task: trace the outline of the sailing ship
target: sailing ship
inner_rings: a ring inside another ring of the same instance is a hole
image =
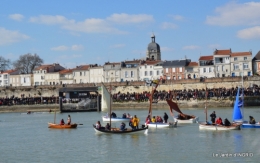
[[[172,94],[170,94],[170,98],[166,100],[168,104],[170,107],[170,112],[174,119],[174,121],[178,121],[179,124],[183,124],[194,123],[198,122],[199,118],[199,117],[193,115],[189,115],[182,113],[182,112],[178,106],[177,103],[173,102],[172,99]],[[178,116],[174,116],[173,113],[173,111],[171,110],[173,110],[179,113],[179,115]]]
[[[104,89],[102,89],[102,93],[101,106],[102,110],[109,110],[112,102],[111,95],[108,90],[104,87]],[[103,123],[104,122],[129,122],[131,118],[114,117],[111,116],[111,112],[109,113],[106,114],[108,115],[102,116]]]
[[[93,123],[93,127],[96,133],[99,134],[131,134],[142,133],[147,134],[148,132],[148,126],[142,126],[142,128],[133,129],[127,128],[123,130],[120,130],[120,128],[115,128],[105,129],[104,127],[96,128],[96,127]],[[107,104],[109,104],[109,109],[110,113],[109,115],[111,115],[112,109],[111,104],[112,98],[111,100],[111,95],[106,88],[103,83],[101,83],[102,99],[102,104],[105,100],[107,102],[103,105],[106,105],[107,108],[108,106]],[[113,117],[109,116],[109,124],[111,127],[112,118]],[[115,120],[115,118],[113,119]],[[115,122],[117,121],[113,121]],[[119,122],[118,120],[117,122]],[[111,86],[110,87],[111,89]]]
[[[230,123],[232,124],[228,126],[215,124],[213,123],[214,124],[210,124],[207,120],[207,101],[208,91],[206,88],[206,94],[205,92],[206,99],[205,106],[206,122],[203,122],[199,123],[199,129],[206,130],[224,131],[233,130],[240,130],[241,126],[241,123]]]
[[[239,89],[238,87],[236,98],[234,105],[233,120],[236,123],[240,124],[242,123],[241,127],[244,128],[260,128],[260,126],[259,122],[254,124],[250,124],[250,122],[246,121],[243,120],[242,110],[243,108],[244,103],[243,96],[243,89],[242,87],[242,92],[241,96],[242,96],[240,99],[239,94]]]
[[[177,127],[177,121],[173,122],[164,123],[160,122],[151,122],[144,124],[147,126],[149,126],[149,128],[166,128]],[[149,114],[151,118],[152,116],[152,110],[153,96],[159,84],[160,80],[156,80],[152,81],[152,84],[156,85],[153,87],[155,88],[151,87],[153,88],[150,96],[149,99],[150,104],[149,107],[148,116]]]

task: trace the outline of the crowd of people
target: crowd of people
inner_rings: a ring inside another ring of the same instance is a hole
[[[220,87],[222,88],[204,89],[193,89],[175,90],[171,90],[155,91],[153,98],[154,102],[162,101],[166,101],[170,96],[170,91],[174,91],[174,95],[176,100],[187,100],[206,99],[206,93],[207,95],[207,99],[214,98],[221,99],[225,99],[231,97],[235,97],[237,92],[238,87],[230,88]],[[59,104],[59,97],[55,96],[47,97],[33,97],[29,95],[28,97],[23,94],[22,93],[21,97],[17,97],[13,96],[10,97],[0,98],[0,106],[23,105],[29,105],[50,104]],[[145,91],[141,93],[132,92],[122,93],[121,92],[115,93],[112,96],[114,102],[122,102],[135,101],[144,102],[148,101],[151,94],[151,91]],[[244,96],[260,96],[260,87],[255,85],[244,89],[243,88]],[[77,103],[81,101],[81,99],[77,99],[63,98],[63,103]],[[90,99],[96,99],[98,95],[91,95]],[[241,89],[240,93],[243,91]]]
[[[194,99],[192,100],[201,99],[206,99],[206,93],[207,95],[207,99],[213,98],[214,97],[218,99],[225,99],[229,97],[235,97],[237,93],[238,87],[230,88],[220,87],[222,88],[204,89],[195,89],[173,90],[165,91],[167,90],[161,91],[156,91],[153,96],[153,100],[156,101],[164,101],[170,97],[170,91],[174,91],[175,96],[177,101],[178,100],[189,100]],[[131,92],[123,93],[120,92],[113,94],[113,101],[121,102],[128,101],[140,101],[140,102],[144,101],[148,101],[151,94],[152,93],[148,91],[144,91],[146,92],[138,93],[134,92],[130,93]],[[245,96],[259,96],[260,94],[260,89],[257,85],[253,85],[255,86],[243,89],[244,95]],[[240,87],[240,92],[241,94],[242,90]]]

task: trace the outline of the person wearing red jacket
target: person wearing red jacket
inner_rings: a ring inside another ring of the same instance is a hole
[[[219,125],[223,125],[223,124],[222,120],[219,116],[216,121],[216,124]]]

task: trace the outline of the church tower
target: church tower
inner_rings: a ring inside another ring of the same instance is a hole
[[[149,60],[161,60],[161,56],[160,47],[155,41],[155,36],[156,35],[152,34],[151,39],[151,43],[148,44],[147,52],[146,55],[146,59]]]

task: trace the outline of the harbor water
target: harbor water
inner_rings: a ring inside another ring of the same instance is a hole
[[[176,162],[180,163],[193,162],[205,163],[226,162],[258,162],[260,158],[260,144],[259,139],[260,129],[248,129],[225,131],[214,131],[200,130],[197,123],[184,125],[178,124],[178,128],[156,129],[149,129],[148,134],[120,135],[97,135],[92,126],[96,121],[101,120],[101,116],[107,114],[103,112],[67,113],[60,113],[54,114],[46,112],[36,112],[31,114],[21,113],[0,113],[0,162],[3,163],[99,163],[107,163],[122,162],[126,163],[135,162],[156,163],[160,162],[171,163]],[[62,118],[66,121],[68,114],[71,114],[72,122],[80,124],[76,129],[49,129],[47,123],[56,121],[57,124]],[[147,110],[130,110],[116,110],[117,116],[122,116],[123,113],[129,113],[140,118],[142,124],[147,116]],[[232,118],[232,108],[217,108],[208,110],[208,116],[213,110],[223,119],[228,118],[231,122]],[[244,112],[246,121],[251,114],[257,121],[260,121],[260,109],[256,108],[245,108]],[[183,110],[184,113],[199,116],[199,121],[205,121],[205,114],[203,109],[191,109],[187,110]],[[163,116],[163,112],[170,113],[167,109],[163,110],[154,110],[151,114]],[[119,127],[119,124],[115,123],[111,127]],[[170,116],[169,120],[174,121]]]

